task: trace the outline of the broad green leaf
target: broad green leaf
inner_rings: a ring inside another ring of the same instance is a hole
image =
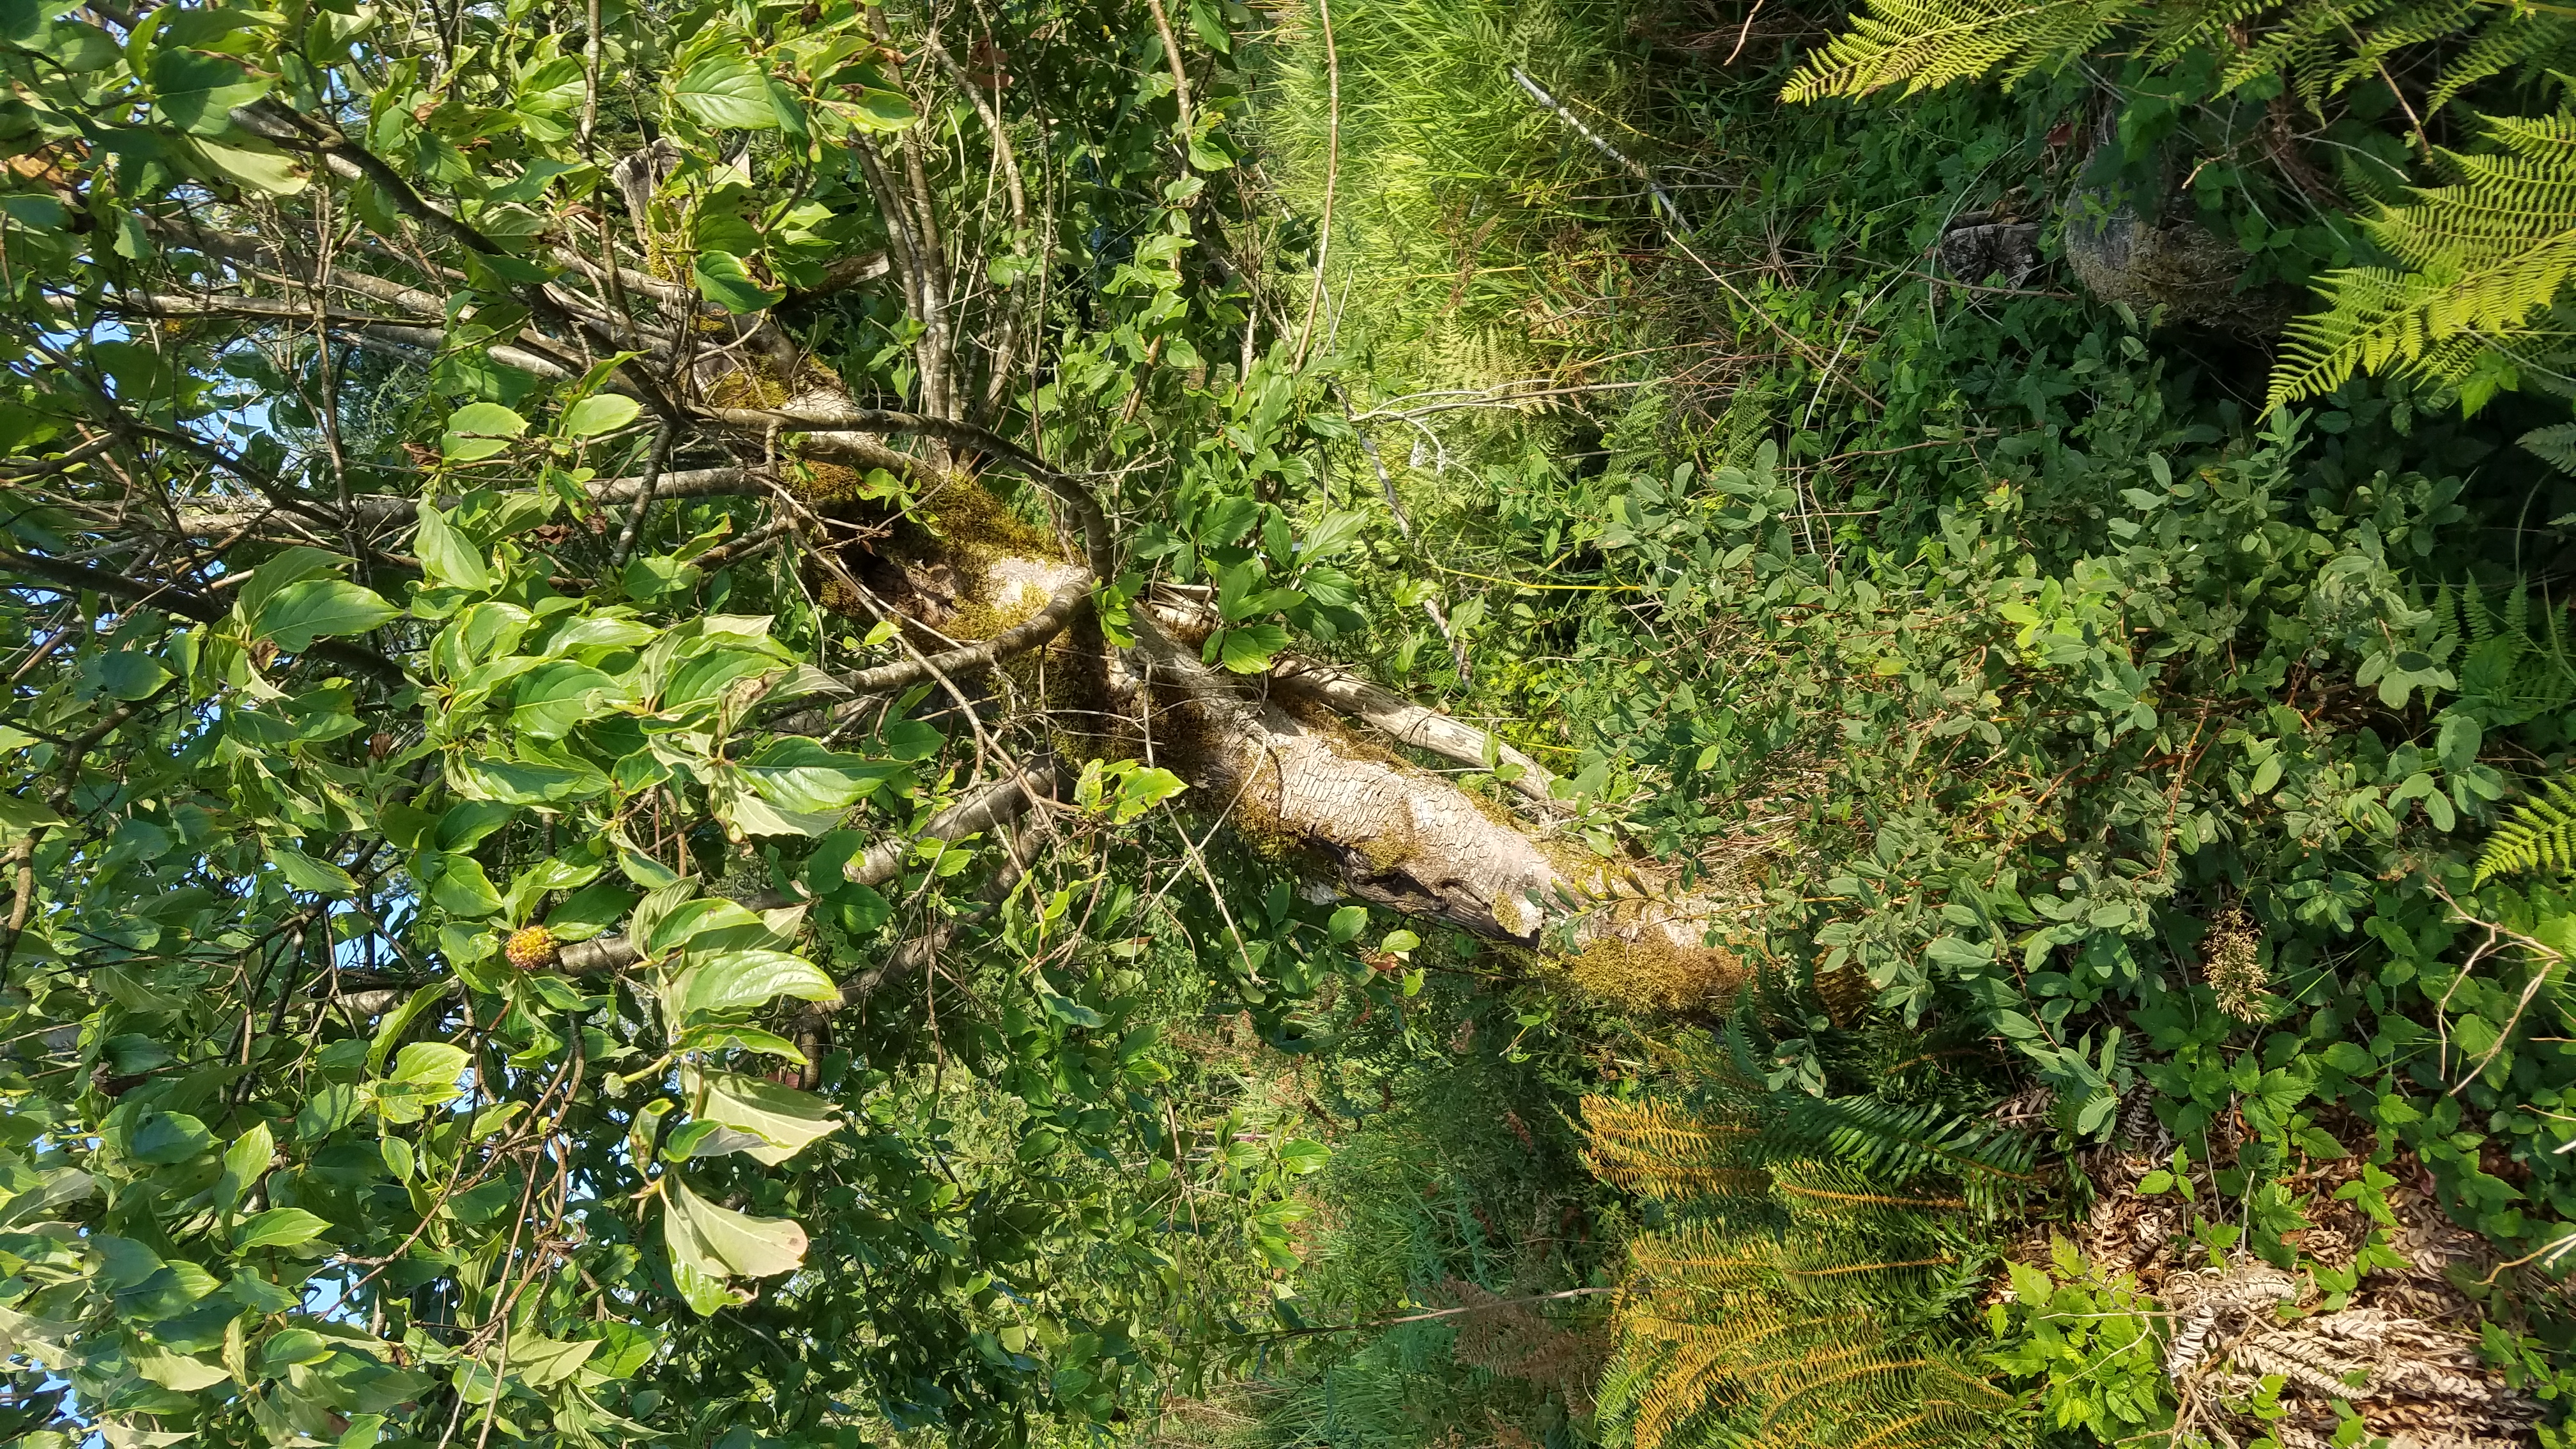
[[[431,1006],[454,990],[458,983],[447,979],[416,990],[380,1023],[370,1042],[365,1064],[370,1072],[381,1071],[388,1055],[413,1021]]]
[[[734,1148],[766,1165],[780,1165],[839,1126],[830,1103],[820,1097],[755,1077],[717,1071],[701,1075],[692,1071],[683,1074],[682,1092],[696,1117],[732,1129],[755,1140]]]
[[[287,1368],[316,1361],[330,1352],[330,1342],[312,1328],[301,1326],[290,1326],[270,1335],[261,1347],[261,1362],[272,1374],[282,1374]]]
[[[292,848],[273,846],[266,852],[292,888],[331,899],[346,899],[357,894],[356,882],[347,872],[336,865],[312,857]]]
[[[268,1280],[247,1268],[237,1270],[226,1290],[235,1301],[264,1314],[275,1314],[291,1311],[303,1302],[300,1295]]]
[[[470,856],[450,855],[444,858],[444,869],[429,891],[431,902],[454,916],[467,919],[477,919],[495,914],[501,909],[502,895],[492,884],[480,862]]]
[[[453,1101],[465,1089],[459,1084],[468,1058],[462,1050],[446,1043],[407,1044],[396,1058],[393,1072],[373,1087],[374,1106],[387,1123],[400,1124],[414,1122]]]
[[[598,1332],[603,1350],[585,1364],[586,1382],[596,1379],[618,1379],[633,1374],[650,1362],[659,1345],[658,1336],[637,1326],[611,1320],[584,1331]]]
[[[587,438],[614,431],[633,422],[640,412],[640,405],[632,398],[614,394],[601,394],[585,398],[566,409],[559,423],[559,432],[566,437]]]
[[[844,809],[869,795],[885,779],[902,771],[901,765],[832,752],[814,740],[793,736],[774,739],[765,745],[740,768],[764,798],[786,810],[815,813]]]
[[[245,619],[256,619],[269,600],[292,583],[339,574],[350,566],[351,561],[347,556],[304,545],[294,545],[280,551],[257,566],[252,577],[237,590],[237,607]]]
[[[659,599],[666,595],[695,588],[704,573],[694,565],[665,555],[647,554],[633,558],[619,576],[619,585],[628,599],[643,603]]]
[[[693,117],[709,127],[749,130],[774,129],[779,123],[764,76],[743,55],[720,53],[703,58],[684,72],[672,86],[672,98]]]
[[[439,851],[456,852],[468,851],[505,824],[517,813],[515,808],[503,803],[486,800],[467,800],[452,806],[442,813],[431,833],[430,845]]]
[[[294,1135],[298,1142],[319,1142],[352,1122],[365,1110],[366,1102],[358,1089],[348,1083],[324,1083],[312,1090],[294,1115]]]
[[[415,536],[415,550],[433,584],[480,592],[490,588],[494,580],[482,552],[449,522],[446,515],[425,498],[417,506],[418,525]]]
[[[230,1381],[231,1374],[221,1365],[196,1356],[177,1353],[157,1345],[138,1345],[128,1351],[136,1374],[166,1389],[186,1394]],[[161,1442],[173,1442],[190,1436],[178,1435]]]
[[[1288,642],[1287,630],[1276,624],[1262,623],[1225,628],[1211,641],[1218,659],[1228,671],[1244,674],[1258,673],[1268,669],[1276,655]]]
[[[447,424],[448,433],[511,438],[524,437],[528,427],[526,419],[511,408],[488,402],[473,402],[457,409],[450,415]]]
[[[1955,971],[1972,972],[1991,964],[1994,958],[1993,945],[1987,941],[1971,941],[1955,935],[1944,935],[1932,941],[1926,949],[1926,955],[1933,962]]]
[[[294,196],[303,193],[311,184],[311,176],[294,158],[265,147],[248,148],[225,145],[201,138],[194,142],[195,148],[214,169],[252,189],[275,196]]]
[[[687,660],[674,671],[662,694],[663,708],[673,710],[716,701],[741,680],[773,672],[781,667],[780,661],[764,653],[745,649],[715,648]]]
[[[656,636],[656,631],[649,626],[630,619],[593,615],[586,615],[574,619],[558,628],[549,639],[549,652],[562,653],[589,650],[611,650],[636,648],[651,642]]]
[[[457,1084],[471,1056],[466,1050],[453,1044],[440,1042],[416,1042],[404,1046],[395,1057],[395,1065],[387,1080],[405,1086],[461,1090]]]
[[[582,57],[566,54],[532,69],[520,77],[515,105],[518,109],[543,114],[558,114],[578,108],[586,95],[585,68]]]
[[[137,700],[149,697],[173,674],[159,659],[135,650],[118,650],[92,658],[84,669],[105,696],[122,700]]]
[[[533,1387],[544,1388],[572,1378],[601,1346],[600,1340],[559,1340],[535,1334],[513,1335],[509,1341],[507,1361],[509,1373]]]
[[[29,830],[40,827],[61,825],[65,822],[61,815],[43,802],[23,794],[0,795],[0,823],[19,830]]]
[[[122,47],[104,30],[68,16],[59,15],[11,38],[31,41],[29,48],[41,52],[49,62],[75,75],[103,70],[117,63],[123,56]],[[12,6],[21,16],[32,14],[40,7],[20,3]]]
[[[1117,806],[1113,818],[1118,823],[1129,823],[1154,806],[1184,790],[1186,784],[1173,772],[1153,767],[1140,767],[1128,773],[1121,779]]]
[[[503,898],[506,916],[512,925],[523,924],[543,897],[552,892],[577,888],[597,878],[604,869],[603,862],[582,862],[549,856],[538,859],[513,879]]]
[[[559,941],[575,942],[594,938],[625,917],[638,899],[637,894],[621,885],[613,877],[594,881],[557,905],[547,916],[546,926]]]
[[[212,1192],[220,1210],[226,1213],[233,1211],[250,1191],[270,1170],[275,1151],[273,1134],[266,1123],[256,1123],[232,1143],[225,1152],[223,1173]]]
[[[1337,908],[1329,920],[1329,937],[1335,946],[1343,945],[1357,939],[1367,925],[1368,909],[1361,905],[1350,905]]]
[[[379,626],[402,612],[371,590],[342,579],[308,579],[287,586],[270,599],[255,621],[254,632],[289,653],[302,652],[317,638],[362,634]]]
[[[2055,1284],[2042,1269],[2007,1260],[2006,1265],[2015,1300],[2034,1309],[2045,1308],[2055,1296]]]
[[[899,92],[875,87],[867,87],[856,92],[848,101],[834,106],[835,111],[856,128],[886,134],[898,133],[917,123],[919,117],[909,100]]]
[[[1096,1028],[1106,1025],[1107,1018],[1100,1012],[1058,992],[1041,988],[1039,993],[1042,1004],[1049,1014],[1071,1026],[1086,1028]]]
[[[1231,54],[1232,38],[1226,26],[1222,13],[1213,0],[1190,0],[1189,10],[1192,27],[1204,43],[1219,54]]]
[[[164,47],[152,58],[151,77],[155,109],[161,116],[184,131],[198,135],[219,135],[231,129],[230,111],[260,99],[268,93],[269,81],[229,58],[177,47]]]
[[[186,1162],[214,1147],[213,1136],[197,1117],[146,1108],[130,1120],[122,1133],[110,1131],[111,1144],[121,1135],[123,1155],[138,1161],[164,1165]]]
[[[673,980],[665,1001],[676,1019],[684,1020],[693,1014],[740,1010],[761,1006],[782,995],[813,1001],[837,1001],[839,993],[831,978],[813,963],[782,952],[754,948],[689,961]]]
[[[441,438],[441,455],[450,462],[471,463],[493,457],[507,450],[511,440],[524,436],[527,426],[525,419],[509,408],[486,402],[476,402],[459,409],[450,417],[447,430]]]
[[[478,462],[498,455],[508,450],[509,440],[496,437],[449,433],[442,436],[441,454],[447,461],[460,464]]]
[[[559,739],[583,722],[610,712],[607,697],[620,692],[617,682],[602,671],[568,660],[556,660],[537,667],[515,682],[511,720],[513,726],[540,739]]]
[[[719,817],[735,832],[746,837],[796,836],[811,838],[827,834],[841,823],[842,815],[837,811],[814,813],[791,811],[772,805],[757,794],[737,792],[723,799],[718,806]]]
[[[697,1196],[675,1172],[662,1179],[666,1206],[665,1235],[673,1262],[711,1276],[769,1277],[801,1267],[808,1240],[803,1228],[791,1219],[759,1217],[731,1210]]]
[[[294,1207],[281,1207],[267,1210],[243,1222],[235,1231],[235,1250],[245,1252],[256,1249],[292,1247],[308,1242],[331,1229],[328,1221],[305,1209]]]
[[[642,911],[638,912],[638,926],[644,933],[642,944],[647,955],[658,956],[685,944],[697,936],[711,931],[761,926],[760,917],[738,903],[718,896],[683,900],[655,912],[648,921]]]
[[[749,1301],[751,1294],[730,1288],[722,1274],[702,1270],[691,1262],[678,1261],[678,1248],[670,1247],[673,1257],[670,1269],[673,1283],[683,1301],[702,1317],[709,1316],[732,1304]]]
[[[2283,759],[2277,754],[2266,758],[2258,765],[2248,788],[2251,793],[2258,796],[2267,796],[2278,784],[2283,774]]]
[[[764,288],[754,279],[741,258],[720,249],[700,252],[693,265],[693,277],[701,294],[726,311],[738,314],[757,313],[775,305],[784,298],[785,292]]]
[[[450,776],[463,792],[483,800],[521,806],[557,804],[604,794],[610,786],[606,776],[594,770],[486,758],[453,763]]]

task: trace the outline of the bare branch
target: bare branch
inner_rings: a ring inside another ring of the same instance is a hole
[[[1319,702],[1341,713],[1364,721],[1402,743],[1470,767],[1518,766],[1518,773],[1504,783],[1528,799],[1551,807],[1556,803],[1549,789],[1555,777],[1535,760],[1487,731],[1405,699],[1337,666],[1292,658],[1279,661],[1269,675],[1275,689]],[[1487,749],[1493,751],[1493,764],[1487,764]]]

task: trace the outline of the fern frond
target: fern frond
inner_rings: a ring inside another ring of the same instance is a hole
[[[1966,1199],[1958,1197],[1920,1197],[1839,1190],[1796,1182],[1775,1175],[1773,1187],[1779,1192],[1812,1201],[1840,1207],[1863,1207],[1929,1209],[1966,1209],[1969,1205]]]
[[[2576,789],[2561,781],[2551,781],[2539,795],[2520,803],[2488,842],[2478,862],[2474,883],[2481,885],[2498,876],[2544,871],[2561,873],[2576,872]]]
[[[2272,406],[2338,387],[2356,371],[2401,371],[2444,381],[2463,376],[2488,342],[2525,330],[2533,315],[2549,307],[2576,269],[2576,111],[2544,117],[2480,118],[2502,152],[2476,155],[2443,153],[2458,181],[2451,186],[2411,191],[2412,200],[2361,221],[2365,233],[2407,270],[2357,266],[2330,274],[2319,289],[2327,308],[2293,323],[2269,392]]]
[[[1931,1104],[1903,1106],[1868,1097],[1800,1098],[1790,1103],[1775,1134],[1778,1140],[1823,1150],[1886,1185],[1901,1186],[1928,1172],[1958,1178],[1966,1204],[1982,1209],[2042,1189],[2046,1178],[2034,1169],[2037,1142],[2026,1133]]]
[[[1870,1347],[1815,1354],[1810,1360],[1790,1366],[1781,1377],[1781,1390],[1742,1441],[1749,1449],[1797,1449],[1852,1424],[1856,1412],[1883,1414],[1908,1404],[1913,1371],[1926,1365],[1924,1359],[1898,1357]]]
[[[2097,43],[2134,8],[2137,0],[1871,0],[1869,13],[1854,18],[1852,27],[1799,69],[1783,92],[1784,101],[1805,102],[1829,96],[1859,97],[1901,82],[1907,95],[1999,71],[2008,87],[2040,67],[2063,63]]]
[[[1716,1345],[1688,1345],[1665,1357],[1637,1400],[1632,1429],[1635,1449],[1658,1449],[1675,1427],[1715,1403],[1724,1403],[1734,1385],[1730,1377],[1716,1371],[1726,1352]]]
[[[1702,1196],[1754,1196],[1766,1191],[1769,1179],[1758,1164],[1758,1132],[1749,1126],[1718,1120],[1663,1101],[1625,1102],[1598,1096],[1583,1099],[1580,1108],[1588,1130],[1585,1164],[1605,1183],[1676,1202]]]
[[[2246,24],[2272,5],[2273,0],[2202,0],[2198,3],[2173,4],[2157,7],[2150,18],[2144,50],[2150,65],[2167,66],[2192,51],[2229,40],[2230,29]]]
[[[2481,0],[2420,0],[2416,3],[2397,4],[2390,12],[2371,18],[2365,30],[2359,26],[2360,15],[2340,17],[2348,35],[2356,39],[2352,55],[2333,71],[2329,89],[2337,92],[2366,77],[2375,76],[2399,52],[2415,46],[2447,41],[2473,26],[2481,12],[2493,13]]]
[[[2425,115],[2437,112],[2471,86],[2515,68],[2566,69],[2576,48],[2576,25],[2561,15],[2505,10],[2498,13],[2445,68],[2425,102]]]
[[[2576,474],[2576,423],[2565,423],[2532,430],[2517,438],[2518,445],[2546,461],[2563,472]]]
[[[2472,580],[2454,592],[2447,587],[2434,600],[2439,626],[2460,643],[2456,670],[2462,696],[2473,701],[2489,715],[2491,724],[2512,724],[2557,712],[2576,702],[2576,660],[2568,655],[2564,608],[2549,608],[2535,629],[2528,584],[2517,582],[2493,608]],[[2576,462],[2576,428],[2568,428],[2571,462]]]
[[[1738,1236],[1705,1227],[1666,1233],[1642,1234],[1630,1247],[1631,1276],[1643,1279],[1646,1292],[1732,1290],[1768,1269],[1774,1258],[1768,1248],[1749,1245]]]
[[[2353,36],[2350,12],[2368,7],[2351,5],[2347,0],[2325,0],[2293,6],[2280,22],[2243,47],[2230,44],[2223,35],[2205,36],[2201,43],[2221,52],[2221,93],[2232,92],[2262,77],[2277,75],[2290,80],[2310,103],[2336,88],[2331,61],[2345,51]]]

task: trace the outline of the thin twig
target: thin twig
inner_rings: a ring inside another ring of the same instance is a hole
[[[650,507],[674,437],[674,426],[666,421],[658,428],[649,450],[645,469],[628,514],[609,557],[608,572],[614,573],[625,565],[638,540],[642,523]]]
[[[1300,330],[1294,365],[1303,367],[1325,287],[1325,272],[1331,237],[1338,176],[1340,116],[1337,54],[1327,0],[1317,0],[1318,16],[1326,53],[1328,102],[1327,167],[1323,202],[1317,240],[1314,271],[1305,317]]]
[[[1513,79],[1540,104],[1548,108],[1605,156],[1635,176],[1649,188],[1671,225],[1678,230],[1684,223],[1676,203],[1670,194],[1645,167],[1627,156],[1598,134],[1545,90],[1517,65],[1508,70]]]

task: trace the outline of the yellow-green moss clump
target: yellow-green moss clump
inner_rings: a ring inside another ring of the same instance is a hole
[[[922,500],[921,523],[942,544],[953,567],[962,574],[981,574],[992,561],[1010,556],[1054,560],[1064,556],[1058,540],[1049,532],[1026,521],[982,483],[961,476]]]
[[[1592,940],[1580,954],[1565,963],[1565,970],[1584,991],[1623,1010],[1650,1014],[1686,1011],[1706,1006],[1729,996],[1745,975],[1740,959],[1726,948],[1679,946],[1651,929],[1634,942],[1607,936]]]
[[[812,459],[801,459],[798,465],[801,475],[797,480],[799,497],[809,506],[826,508],[859,501],[865,476],[857,469],[844,464]]]
[[[723,374],[707,391],[708,402],[718,407],[744,409],[765,409],[777,407],[791,395],[787,385],[751,368],[735,368]]]

